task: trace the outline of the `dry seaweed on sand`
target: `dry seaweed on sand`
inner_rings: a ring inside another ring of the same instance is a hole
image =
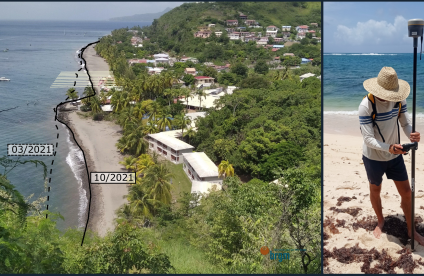
[[[350,197],[346,197],[342,196],[337,199],[337,202],[336,206],[341,206],[344,202],[348,202],[354,199],[358,199],[354,196],[352,198]]]
[[[331,207],[330,210],[331,210],[338,213],[346,213],[354,217],[356,217],[358,214],[362,209],[360,208],[353,208],[347,207],[349,208],[340,209],[335,207]]]
[[[347,264],[352,262],[363,263],[361,267],[361,272],[368,274],[379,274],[385,272],[389,274],[396,274],[395,269],[396,267],[402,269],[406,273],[413,273],[414,269],[418,267],[418,264],[423,265],[424,263],[419,260],[418,262],[413,260],[412,255],[410,250],[406,248],[398,251],[400,255],[395,262],[385,249],[380,252],[374,248],[370,250],[360,248],[358,243],[354,246],[349,248],[343,247],[338,249],[334,247],[332,251],[326,250],[324,247],[324,266],[328,266],[328,258],[336,259],[338,262]],[[371,267],[372,261],[375,261],[375,266]]]
[[[366,217],[361,218],[363,219],[358,220],[352,224],[352,227],[354,231],[359,230],[357,229],[362,228],[368,231],[373,231],[378,224],[377,218],[374,216],[368,216]]]

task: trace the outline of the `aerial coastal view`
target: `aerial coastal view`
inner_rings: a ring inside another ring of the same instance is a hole
[[[0,9],[10,11],[0,26],[0,76],[5,78],[0,83],[0,128],[8,130],[0,138],[0,253],[0,271],[7,273],[64,273],[83,274],[106,273],[202,274],[241,273],[309,274],[321,272],[321,2],[179,2],[77,3],[86,10],[75,18],[65,18],[73,2],[50,3],[58,15],[45,11],[41,2],[27,4],[35,11],[32,18],[22,18],[16,5],[0,2]],[[44,145],[55,149],[51,153],[37,150]],[[100,16],[96,9],[100,3],[104,10]],[[83,21],[94,14],[93,21]]]

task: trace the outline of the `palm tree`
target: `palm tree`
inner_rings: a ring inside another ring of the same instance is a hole
[[[175,124],[176,126],[181,128],[182,130],[182,136],[180,137],[184,137],[184,129],[187,128],[188,125],[191,125],[191,121],[190,117],[183,115],[185,114],[181,114],[176,116],[175,117]]]
[[[131,156],[127,157],[125,157],[124,160],[119,162],[121,164],[125,166],[128,171],[134,171],[135,169],[135,165],[137,160],[138,159]]]
[[[199,89],[194,93],[197,95],[200,102],[199,105],[199,111],[201,107],[202,96],[203,97],[206,99],[207,94],[201,89]]]
[[[138,120],[142,120],[144,115],[150,111],[150,107],[153,101],[149,100],[148,100],[141,102],[137,102],[134,107],[134,114],[133,112],[134,117],[138,119]]]
[[[170,192],[171,188],[170,180],[172,176],[167,166],[163,164],[160,164],[149,167],[146,171],[142,183],[143,187],[144,185],[152,199],[159,201],[164,204],[169,205],[171,202],[172,197]]]
[[[128,198],[130,208],[129,208],[128,212],[129,210],[134,216],[138,216],[147,219],[151,218],[155,210],[155,206],[158,202],[154,199],[150,197],[145,188],[142,184],[136,184],[131,186],[128,196],[123,196]]]
[[[133,123],[133,124],[129,126],[129,131],[127,132],[131,133],[127,136],[127,143],[126,148],[130,150],[134,155],[138,156],[146,152],[147,148],[147,145],[143,138],[144,138],[145,135],[143,126],[140,124],[138,125]]]
[[[188,144],[190,144],[190,139],[194,137],[196,133],[196,131],[191,127],[190,129],[189,127],[184,135],[184,137],[187,137],[187,135],[189,139]]]
[[[149,120],[147,124],[144,129],[144,133],[147,134],[151,134],[160,132],[159,131],[159,130],[156,126],[154,121],[153,120]]]
[[[159,130],[166,131],[166,128],[167,126],[170,131],[172,127],[172,120],[169,118],[172,118],[172,115],[164,113],[158,115],[161,117],[159,117],[157,122]]]
[[[219,178],[223,176],[225,178],[230,176],[234,176],[234,169],[232,165],[227,161],[226,160],[222,160],[218,167]]]
[[[138,177],[141,175],[145,176],[144,175],[144,171],[151,166],[155,165],[155,164],[149,154],[141,154],[136,160],[135,166],[136,172],[136,176]]]
[[[122,110],[119,115],[117,122],[125,129],[123,130],[127,129],[128,125],[134,123],[136,118],[135,118],[134,113],[134,109],[133,105]]]
[[[69,88],[66,93],[66,94],[69,98],[73,100],[78,99],[78,92],[73,88]]]
[[[119,112],[128,105],[130,100],[127,92],[122,92],[120,93],[114,93],[112,96],[111,100],[111,104],[113,108],[114,112]]]
[[[90,96],[92,97],[88,98],[90,102],[92,112],[95,114],[95,113],[99,113],[103,111],[102,110],[100,104],[101,104],[100,100],[98,96]]]
[[[158,102],[154,101],[153,101],[150,106],[150,114],[149,118],[150,120],[154,118],[155,120],[161,112],[162,108],[162,107]]]
[[[191,90],[186,88],[182,88],[181,91],[182,89],[181,95],[185,97],[187,104],[186,109],[187,109],[186,111],[188,112],[188,100],[190,96],[192,99],[192,92]]]

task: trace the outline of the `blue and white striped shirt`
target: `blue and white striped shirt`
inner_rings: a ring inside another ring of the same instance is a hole
[[[371,115],[372,111],[372,105],[366,96],[362,101],[359,107],[359,118],[360,126],[364,142],[363,147],[363,155],[371,160],[382,161],[389,161],[399,156],[390,153],[389,148],[391,144],[398,144],[399,140],[397,126],[398,107],[394,107],[396,103],[394,102],[383,102],[377,99],[376,100],[376,116],[375,122],[378,126],[386,142],[384,142],[378,131],[377,127],[372,125],[372,119]],[[409,115],[407,111],[407,105],[406,100],[402,101],[401,114],[399,118],[399,124],[402,128],[406,136],[409,138],[412,128]]]

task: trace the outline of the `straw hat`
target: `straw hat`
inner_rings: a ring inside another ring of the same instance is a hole
[[[406,99],[410,92],[410,85],[406,81],[398,79],[396,72],[392,67],[383,67],[378,75],[378,77],[369,79],[363,82],[363,85],[366,90],[375,96],[384,100],[394,102],[398,102]]]

